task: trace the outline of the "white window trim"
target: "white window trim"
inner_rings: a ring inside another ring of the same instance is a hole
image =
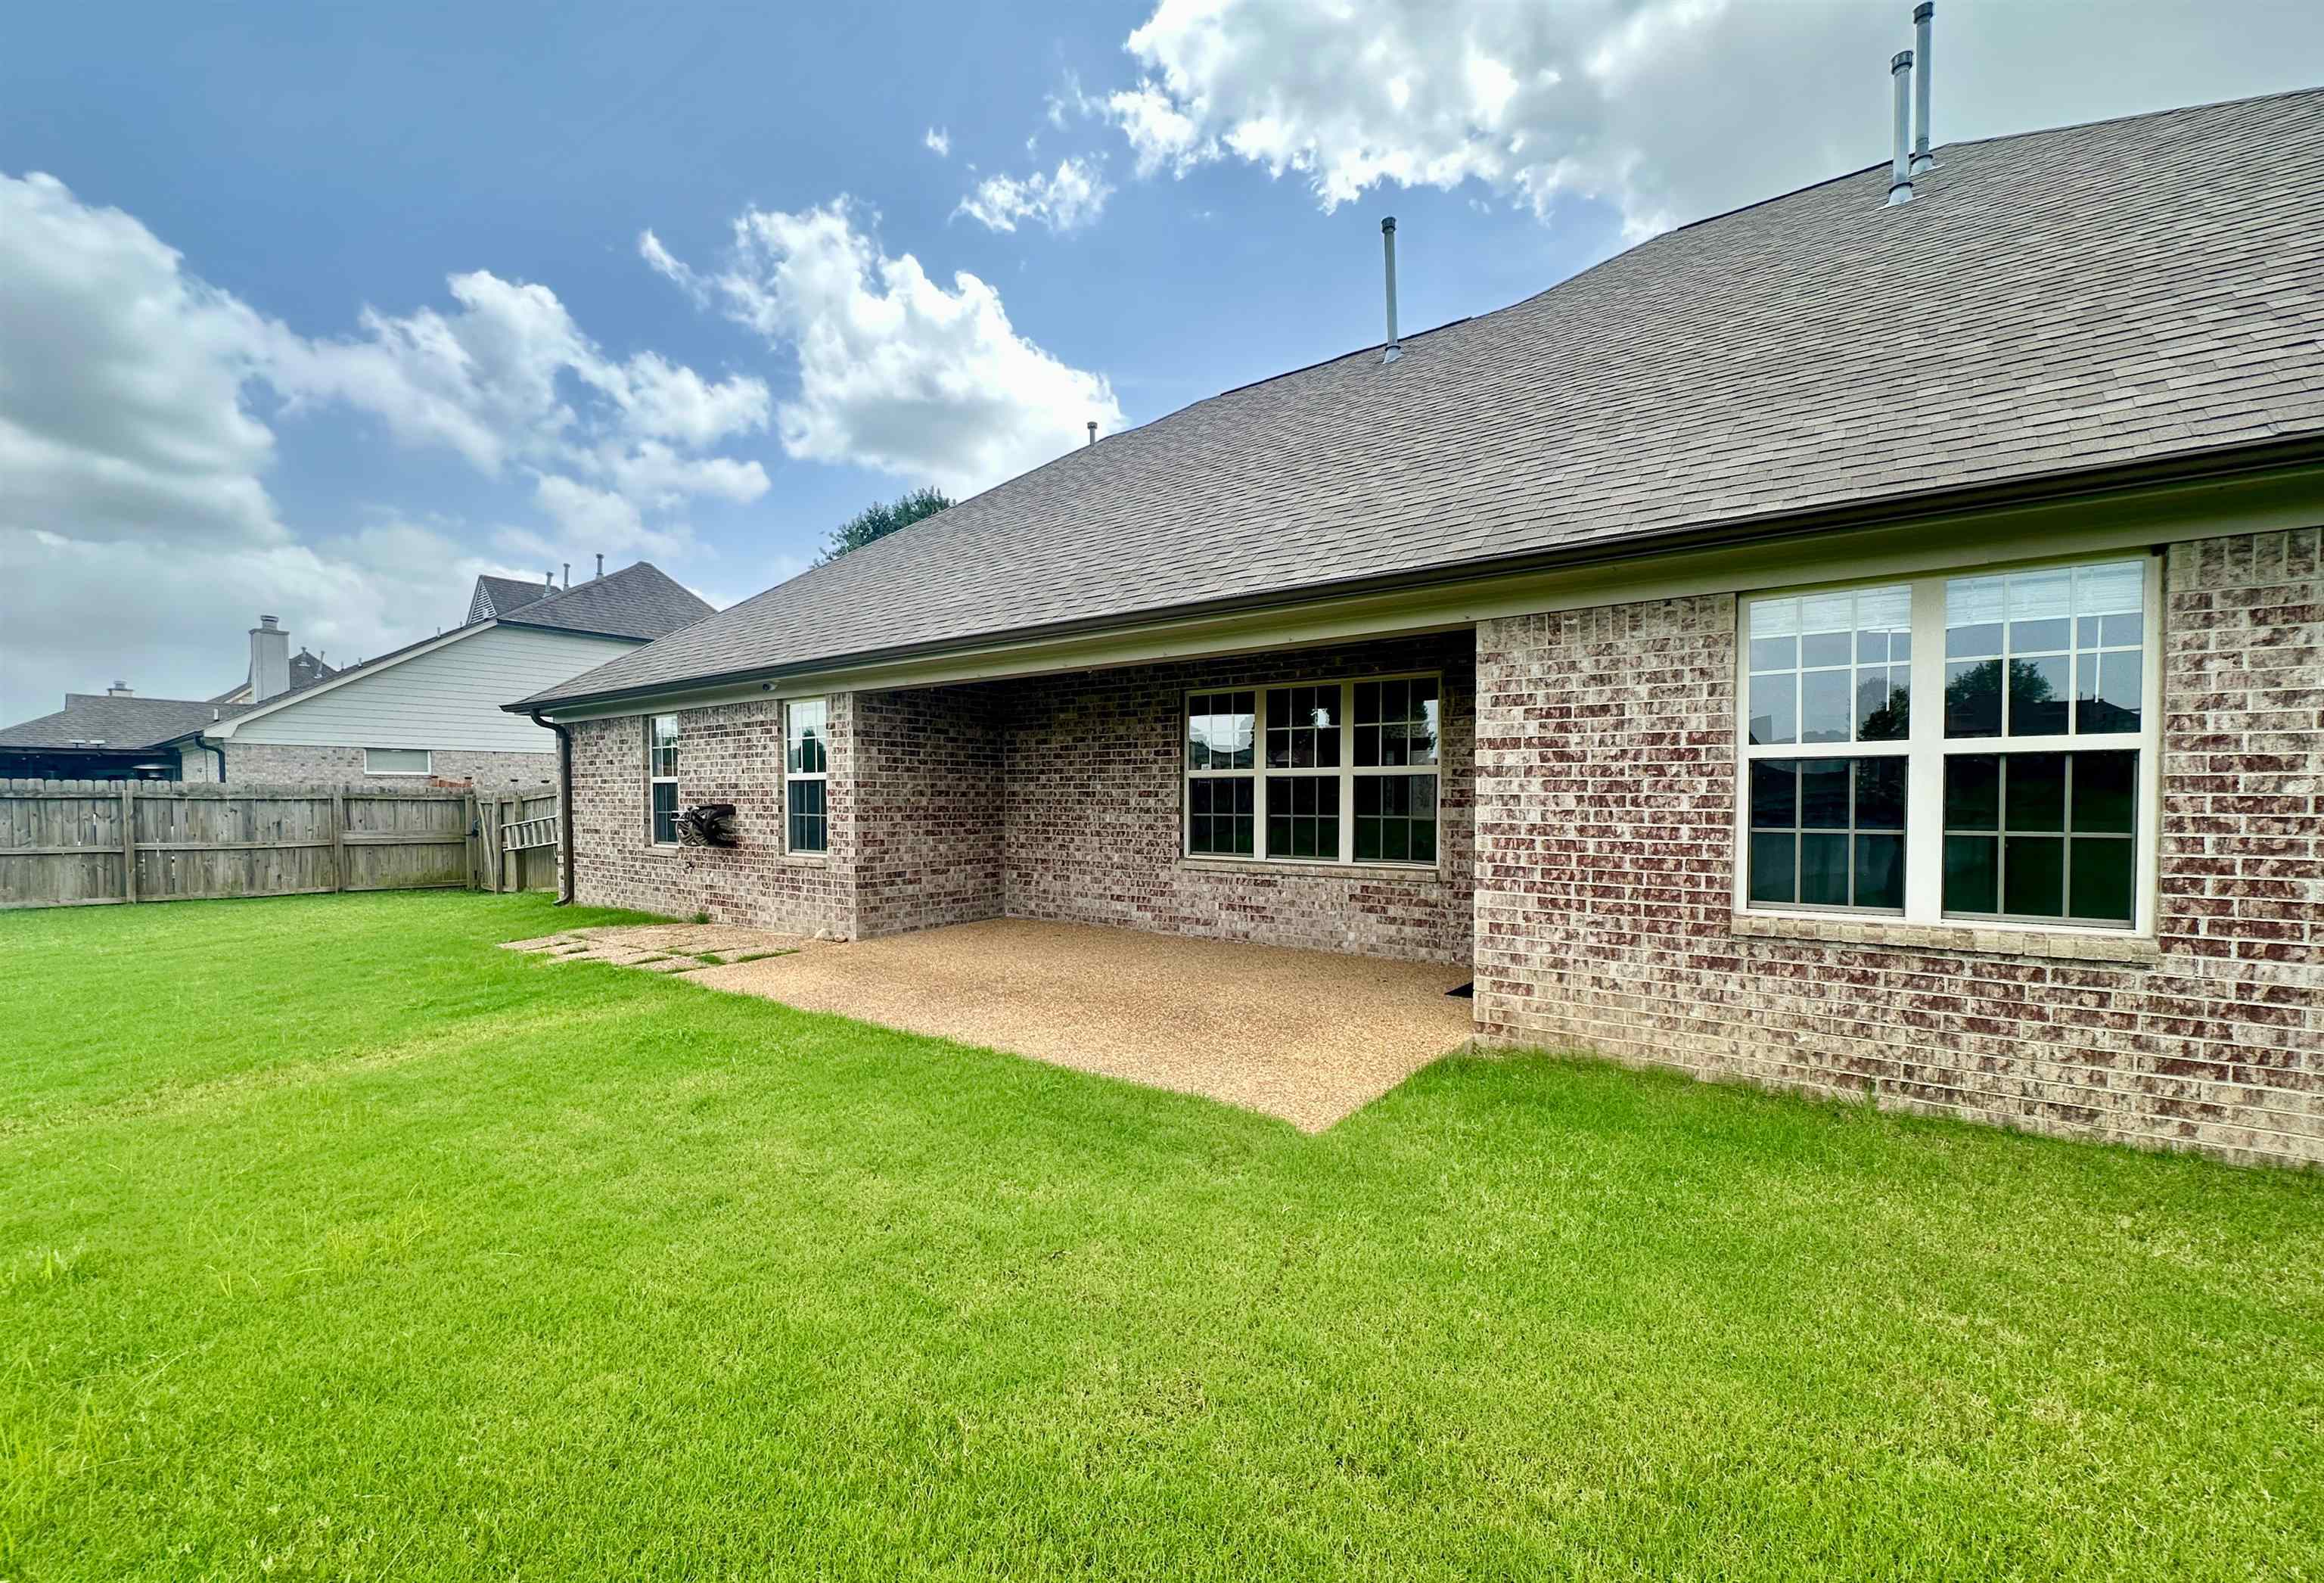
[[[424,777],[432,776],[432,749],[385,748],[367,747],[363,750],[364,754],[364,774],[374,776],[403,776]],[[395,753],[418,752],[426,756],[426,766],[417,770],[385,770],[372,768],[371,756],[374,752],[391,752]]]
[[[646,762],[646,792],[645,819],[649,846],[664,850],[678,849],[683,843],[659,840],[656,824],[652,788],[664,782],[672,786],[674,809],[682,810],[682,798],[678,790],[681,775],[675,773],[667,776],[655,774],[655,722],[667,717],[677,727],[672,749],[674,767],[682,771],[682,755],[685,733],[681,712],[663,711],[646,715],[643,719]]]
[[[830,847],[830,812],[828,777],[830,702],[828,695],[807,695],[781,699],[779,716],[779,770],[782,851],[785,855],[814,859],[827,859]],[[825,785],[825,845],[821,847],[794,847],[791,839],[789,792],[793,782],[817,781]],[[797,707],[809,704],[821,704],[824,711],[822,743],[825,769],[819,772],[793,772],[788,768],[791,713]]]
[[[1357,867],[1409,873],[1440,872],[1445,859],[1443,797],[1444,773],[1446,699],[1442,673],[1432,670],[1291,680],[1261,683],[1232,682],[1186,688],[1180,693],[1176,723],[1181,792],[1178,817],[1180,857],[1188,863],[1231,866],[1261,863],[1281,867]],[[1268,780],[1333,779],[1328,773],[1312,769],[1269,769],[1267,764],[1268,694],[1272,690],[1333,686],[1341,690],[1339,789],[1341,814],[1339,855],[1333,857],[1298,857],[1267,854],[1267,791]],[[1438,739],[1436,762],[1424,765],[1356,766],[1354,760],[1354,689],[1362,683],[1432,680],[1437,684]],[[1435,858],[1421,862],[1357,858],[1354,781],[1360,777],[1425,775],[1434,780],[1432,812],[1437,833]],[[1253,769],[1197,770],[1192,767],[1187,736],[1188,706],[1192,698],[1246,691],[1254,693]],[[1191,808],[1186,788],[1198,779],[1236,780],[1244,778],[1253,780],[1253,850],[1250,855],[1196,852],[1191,848]]]
[[[2134,552],[2116,551],[1822,584],[1771,587],[1747,591],[1738,597],[1735,654],[1737,790],[1734,822],[1733,908],[1757,916],[1887,922],[1971,931],[2005,930],[2150,940],[2154,938],[2159,890],[2162,759],[2163,556],[2144,555],[2141,728],[2137,733],[1949,738],[1943,733],[1945,586],[1950,579],[2121,562]],[[2140,754],[2135,853],[2135,915],[2128,929],[2081,921],[2039,921],[2002,915],[1948,915],[1942,911],[1943,761],[1952,754],[2106,751],[2135,748]],[[1912,589],[1911,714],[1908,738],[1904,741],[1751,745],[1748,606],[1753,600],[1901,585]],[[1749,900],[1749,764],[1754,759],[1850,758],[1906,755],[1905,905],[1901,914],[1883,910],[1756,903]]]

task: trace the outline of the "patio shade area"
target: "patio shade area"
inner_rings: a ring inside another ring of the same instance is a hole
[[[1461,1045],[1471,1036],[1471,1001],[1446,995],[1471,977],[1466,967],[1383,960],[1087,925],[996,919],[692,971],[690,981],[1214,1099],[1279,1117],[1312,1133],[1327,1128]]]

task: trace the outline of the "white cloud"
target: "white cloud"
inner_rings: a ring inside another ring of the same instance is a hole
[[[1499,0],[1344,0],[1327,7],[1287,0],[1160,0],[1125,42],[1137,79],[1103,96],[1104,112],[1128,142],[1144,177],[1229,159],[1304,180],[1326,209],[1384,186],[1452,188],[1471,181],[1545,216],[1563,196],[1599,197],[1615,206],[1632,237],[1882,161],[1887,154],[1887,57],[1912,43],[1909,0],[1586,0],[1526,6]],[[2324,10],[2269,0],[2236,29],[2173,0],[1950,0],[1937,19],[1937,131],[1941,142],[2300,86],[2298,61],[2324,48]],[[2061,73],[2055,63],[2085,55],[2093,37],[2105,40],[2105,69]],[[1059,125],[1068,100],[1057,95],[1046,106]]]
[[[1000,174],[990,176],[962,199],[954,213],[966,214],[996,231],[1014,232],[1019,220],[1036,221],[1056,232],[1069,232],[1097,219],[1113,189],[1103,181],[1098,161],[1076,156],[1061,160],[1054,172],[1019,179]]]
[[[583,333],[553,292],[539,284],[511,282],[480,271],[451,276],[447,285],[459,309],[448,317],[427,307],[401,318],[364,310],[360,339],[309,340],[281,331],[268,338],[263,375],[296,404],[337,400],[378,417],[405,444],[448,446],[485,474],[496,474],[510,461],[584,462],[598,448],[666,440],[697,450],[766,426],[772,403],[763,380],[738,375],[715,383],[649,350],[616,363]]]
[[[180,273],[179,255],[121,210],[84,207],[60,181],[38,173],[23,180],[0,179],[0,528],[63,532],[81,539],[116,538],[166,522],[189,539],[253,542],[278,542],[286,535],[259,477],[273,462],[273,434],[240,400],[265,325],[244,305]]]
[[[668,255],[649,233],[640,238],[641,253],[682,287],[716,299],[729,316],[798,356],[799,393],[777,407],[776,430],[787,453],[798,458],[873,467],[961,495],[979,490],[1061,454],[1084,437],[1084,423],[1093,417],[1110,431],[1121,424],[1120,408],[1103,376],[1070,366],[1016,332],[995,290],[971,273],[955,273],[949,289],[930,278],[915,257],[886,255],[857,208],[844,199],[797,213],[747,209],[733,224],[733,245],[719,268],[702,274]]]
[[[949,158],[951,152],[951,140],[947,131],[931,125],[924,134],[923,145],[940,158]]]
[[[706,377],[649,351],[615,360],[592,342],[549,289],[475,272],[450,278],[452,306],[393,316],[365,310],[349,338],[309,339],[198,279],[176,253],[129,214],[81,202],[56,180],[0,180],[0,720],[52,711],[60,693],[122,677],[150,696],[205,696],[239,677],[242,632],[261,609],[282,616],[298,638],[345,657],[380,651],[459,618],[476,572],[511,569],[465,544],[462,524],[353,507],[370,525],[303,539],[285,521],[267,485],[281,420],[337,404],[372,415],[401,444],[446,449],[485,475],[530,477],[542,530],[510,529],[533,567],[596,550],[669,552],[692,544],[680,514],[690,500],[750,501],[769,488],[760,462],[715,453],[716,446],[769,425],[773,403],[763,380]]]

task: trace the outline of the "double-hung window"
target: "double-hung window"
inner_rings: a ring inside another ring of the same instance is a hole
[[[650,801],[650,839],[656,845],[678,845],[679,719],[676,714],[651,716],[648,721],[648,758]]]
[[[824,853],[828,847],[827,774],[827,703],[824,699],[795,700],[785,706],[785,785],[787,849],[793,852]]]
[[[1437,858],[1440,682],[1434,676],[1406,676],[1194,692],[1185,701],[1185,851],[1188,855],[1278,861],[1434,865]]]
[[[1749,909],[1842,911],[1932,922],[1942,920],[2122,929],[2150,927],[2159,741],[2155,616],[2157,569],[2153,558],[2125,559],[1748,598],[1744,610],[1739,901]]]

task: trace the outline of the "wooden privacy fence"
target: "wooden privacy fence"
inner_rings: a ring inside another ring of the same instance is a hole
[[[522,797],[486,796],[479,801],[480,874],[484,888],[495,891],[556,889],[558,884],[558,801],[555,793]]]
[[[474,792],[447,788],[0,781],[0,909],[436,887],[501,888],[497,856],[487,872],[478,801]],[[551,841],[546,883],[555,883],[554,798],[547,798]]]

